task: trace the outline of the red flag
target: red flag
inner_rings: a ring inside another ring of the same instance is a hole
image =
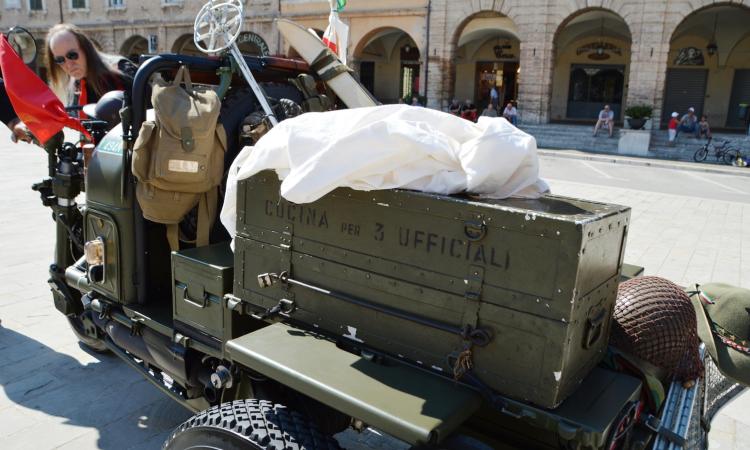
[[[23,63],[22,59],[18,56],[4,35],[0,34],[0,64],[7,94],[19,119],[23,121],[40,143],[44,144],[64,127],[68,127],[80,131],[90,138],[90,134],[86,131],[79,120],[68,115],[62,103],[43,81]]]

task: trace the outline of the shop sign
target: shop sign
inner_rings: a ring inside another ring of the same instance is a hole
[[[263,38],[259,35],[255,33],[251,32],[242,32],[239,36],[236,42],[239,45],[243,43],[249,43],[255,45],[260,51],[260,56],[268,56],[270,53],[269,47]]]

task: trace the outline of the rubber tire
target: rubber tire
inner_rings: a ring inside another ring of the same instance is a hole
[[[80,342],[82,344],[94,352],[99,353],[107,353],[109,350],[104,341],[100,339],[89,337],[84,331],[84,321],[79,317],[67,317],[70,327]]]
[[[738,158],[740,154],[737,150],[728,150],[728,151],[724,153],[723,158],[724,163],[731,165]]]
[[[704,161],[707,157],[708,153],[708,149],[704,147],[701,147],[695,152],[694,157],[694,161],[699,162],[700,162]]]
[[[176,428],[162,446],[162,450],[205,449],[240,450],[246,449],[263,450],[277,449],[290,450],[342,450],[332,437],[323,435],[307,417],[289,410],[284,406],[267,401],[254,399],[245,399],[221,404],[200,412]]]

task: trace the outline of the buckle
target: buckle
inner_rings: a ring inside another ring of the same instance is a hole
[[[653,415],[649,414],[644,416],[643,425],[653,432],[658,433],[661,429],[661,422],[659,418]]]

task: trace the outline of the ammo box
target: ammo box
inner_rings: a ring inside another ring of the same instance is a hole
[[[173,309],[175,323],[175,329],[209,346],[219,348],[225,335],[224,311],[222,305],[223,296],[232,290],[234,256],[227,242],[208,246],[183,250],[172,253]]]
[[[279,314],[299,323],[346,338],[351,345],[369,347],[453,377],[462,377],[469,367],[482,387],[547,408],[558,406],[600,360],[607,345],[629,219],[629,208],[552,196],[531,200],[478,200],[463,196],[446,196],[401,190],[366,192],[340,188],[314,203],[297,205],[280,198],[280,183],[275,172],[265,171],[239,183],[235,255],[238,267],[233,293],[261,315]]]

